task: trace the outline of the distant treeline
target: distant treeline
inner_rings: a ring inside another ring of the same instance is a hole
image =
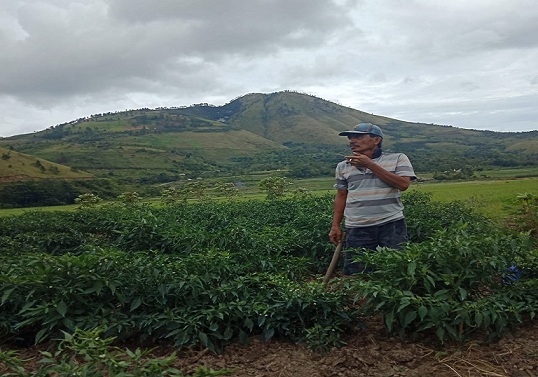
[[[45,179],[47,180],[39,180],[4,183],[0,185],[0,208],[16,208],[61,205],[74,204],[77,197],[85,193],[93,193],[104,199],[110,199],[115,198],[121,193],[121,189],[112,181],[107,179],[69,180]]]

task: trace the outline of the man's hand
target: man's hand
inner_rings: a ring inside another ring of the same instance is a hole
[[[349,156],[345,156],[345,158],[349,164],[350,164],[355,167],[365,168],[369,168],[372,163],[372,160],[367,156],[363,154],[354,154],[356,155]]]
[[[329,241],[335,245],[343,241],[343,234],[342,230],[338,227],[332,227],[329,234]]]

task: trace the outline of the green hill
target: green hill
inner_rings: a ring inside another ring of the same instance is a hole
[[[337,135],[340,131],[349,129],[359,122],[371,122],[381,126],[386,135],[383,145],[385,150],[405,152],[410,157],[417,172],[434,172],[470,166],[474,169],[503,167],[536,166],[538,159],[538,132],[508,133],[459,129],[455,127],[407,122],[366,113],[309,95],[288,91],[268,94],[247,94],[221,106],[200,104],[184,107],[133,110],[114,113],[97,114],[52,127],[40,132],[0,139],[0,146],[15,152],[20,152],[90,173],[98,177],[114,178],[121,182],[141,184],[161,183],[189,177],[247,174],[257,170],[287,169],[290,174],[310,176],[332,176],[334,167],[348,149],[346,139]]]
[[[84,179],[94,177],[90,174],[59,164],[11,150],[0,147],[0,183],[24,180],[37,179]]]

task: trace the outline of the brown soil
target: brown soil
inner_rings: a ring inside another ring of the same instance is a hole
[[[215,354],[205,351],[179,352],[175,366],[185,373],[191,373],[198,367],[203,366],[217,370],[225,369],[233,371],[231,376],[240,377],[309,377],[366,376],[370,377],[385,376],[426,376],[430,377],[459,376],[492,376],[521,377],[538,376],[538,325],[536,321],[524,325],[497,342],[470,341],[462,345],[450,344],[441,345],[432,339],[414,342],[388,337],[377,321],[372,321],[366,330],[358,330],[346,338],[347,345],[324,353],[317,353],[305,346],[274,340],[266,342],[254,337],[247,346],[236,344],[229,345],[222,354]],[[28,363],[27,368],[35,367],[39,359],[38,348],[20,350],[20,357],[34,357],[33,361]],[[161,346],[154,350],[154,357],[166,356],[172,353],[175,349]],[[135,344],[129,344],[127,349],[146,348]],[[5,373],[0,363],[0,374]]]
[[[0,183],[16,182],[21,181],[25,181],[34,179],[34,178],[24,175],[18,175],[14,176],[10,176],[0,177]]]

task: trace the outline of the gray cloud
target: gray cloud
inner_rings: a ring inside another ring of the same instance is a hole
[[[151,0],[12,0],[3,4],[0,15],[0,136],[29,132],[91,114],[128,108],[185,105],[202,102],[220,104],[245,93],[291,89],[305,92],[365,111],[419,122],[449,124],[459,127],[518,131],[536,129],[537,109],[529,104],[538,102],[538,68],[535,63],[538,59],[538,9],[532,0],[478,0],[382,2],[371,0],[248,0]],[[491,119],[502,119],[502,127]]]

